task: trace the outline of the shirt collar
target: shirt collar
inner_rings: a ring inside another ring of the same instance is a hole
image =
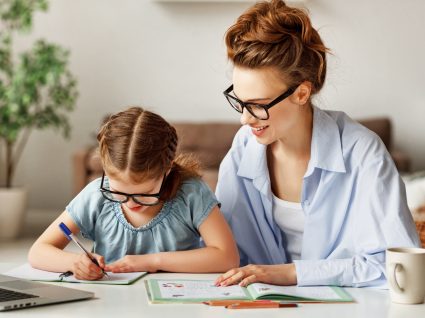
[[[305,177],[309,176],[314,170],[314,168],[318,168],[329,171],[341,173],[345,173],[346,172],[342,149],[342,143],[338,125],[333,118],[324,111],[314,106],[313,107],[313,129],[311,147],[311,156]]]
[[[336,172],[345,173],[346,171],[343,156],[341,139],[338,127],[334,119],[325,112],[313,105],[313,129],[311,147],[311,156],[305,176],[306,177],[312,174],[315,168]],[[248,141],[243,153],[237,175],[239,176],[253,179],[259,189],[263,187],[268,179],[268,171],[266,151],[266,146],[261,144],[256,141],[255,137],[251,137]]]
[[[257,142],[256,138],[253,136],[250,137],[242,154],[239,168],[237,172],[238,176],[253,179],[256,187],[260,190],[264,186],[269,178],[267,162],[267,158],[266,151],[267,147]],[[252,134],[251,130],[247,134]],[[250,127],[246,127],[247,130]]]

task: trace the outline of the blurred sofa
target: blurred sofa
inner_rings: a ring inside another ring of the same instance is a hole
[[[197,123],[181,122],[177,122],[172,124],[176,128],[179,139],[179,143],[178,152],[186,152],[193,153],[200,161],[203,168],[202,173],[203,178],[214,191],[216,185],[219,166],[221,161],[231,146],[232,141],[235,134],[240,127],[240,123],[225,123],[203,122]],[[95,146],[93,146],[81,149],[74,154],[73,159],[74,184],[73,189],[74,194],[78,193],[88,182],[98,177],[102,174],[102,167]],[[393,147],[392,125],[390,119],[386,117],[359,120],[359,122],[376,133],[383,141],[393,158],[396,165],[400,172],[408,172],[410,169],[410,159],[406,154],[396,150]]]

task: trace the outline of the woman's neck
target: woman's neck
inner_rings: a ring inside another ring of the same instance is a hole
[[[308,166],[311,151],[312,127],[312,109],[309,112],[301,115],[302,120],[300,120],[291,128],[291,134],[282,138],[270,145],[267,150],[267,158],[270,178],[272,191],[278,198],[292,202],[301,202],[302,181]]]
[[[277,140],[272,144],[270,146],[270,150],[274,156],[282,158],[282,156],[288,158],[300,159],[304,159],[308,161],[310,159],[311,145],[313,125],[313,108],[309,105],[303,105],[305,108],[300,115],[300,120],[297,121],[295,125],[291,127],[290,134],[286,135],[283,137]]]

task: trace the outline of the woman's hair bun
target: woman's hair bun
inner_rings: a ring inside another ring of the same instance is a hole
[[[250,68],[275,67],[283,74],[289,85],[296,85],[306,80],[311,82],[313,86],[313,94],[322,88],[326,75],[326,54],[328,50],[323,43],[317,31],[312,25],[308,15],[303,9],[287,6],[283,0],[260,1],[252,6],[237,19],[236,23],[227,30],[225,37],[228,57],[236,65]]]

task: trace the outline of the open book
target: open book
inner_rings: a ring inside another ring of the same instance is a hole
[[[290,286],[281,286],[259,283],[252,284],[245,288],[238,285],[223,287],[218,287],[214,286],[214,281],[208,280],[175,280],[147,279],[145,283],[150,301],[152,303],[178,303],[191,302],[193,303],[211,300],[253,300],[258,299],[277,300],[285,302],[353,302],[352,298],[343,288],[332,286],[304,287]]]
[[[126,285],[134,282],[148,273],[146,272],[118,273],[113,273],[109,272],[107,273],[109,277],[104,276],[102,279],[96,280],[79,280],[72,276],[64,277],[60,277],[60,273],[45,271],[33,268],[28,262],[18,267],[3,273],[5,275],[25,279],[36,281],[61,282],[79,283],[98,284]]]

